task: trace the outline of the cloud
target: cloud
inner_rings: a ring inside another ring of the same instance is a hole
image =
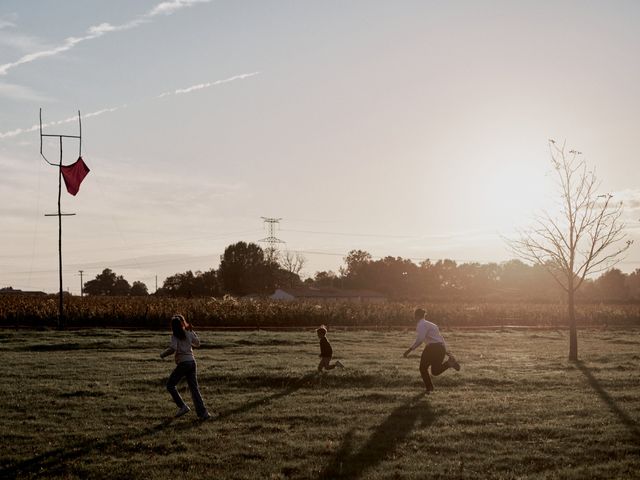
[[[13,13],[14,14],[3,15],[5,16],[0,16],[0,30],[4,29],[5,28],[12,28],[16,27],[16,24],[14,23],[17,18],[17,14]]]
[[[51,99],[38,93],[30,88],[24,86],[0,82],[0,97],[8,98],[14,100],[22,100],[38,102],[49,102]]]
[[[191,86],[186,88],[182,88],[160,94],[155,98],[161,98],[172,95],[176,95],[188,93],[199,90],[222,84],[232,82],[236,80],[242,80],[259,74],[261,72],[253,72],[251,73],[243,74],[230,77],[226,79],[218,80],[211,82],[203,83]]]
[[[163,2],[157,5],[146,14],[147,17],[153,17],[159,15],[170,15],[174,13],[178,10],[187,7],[200,3],[208,3],[212,0],[175,0]]]
[[[107,23],[102,23],[89,27],[84,35],[76,37],[69,37],[64,40],[62,44],[27,54],[14,61],[0,65],[0,75],[6,75],[8,71],[24,64],[30,63],[39,59],[55,56],[70,50],[81,43],[98,38],[110,33],[131,29],[149,22],[155,17],[162,15],[168,16],[182,9],[201,3],[208,3],[212,0],[175,0],[160,3],[147,12],[128,22],[118,25],[114,25]],[[11,26],[14,24],[6,20],[0,19],[0,23],[4,21],[6,26]]]
[[[122,105],[114,107],[109,108],[105,108],[94,112],[89,113],[84,115],[84,118],[88,118],[95,117],[101,115],[105,113],[111,113],[127,107],[129,105],[125,104],[122,104]],[[74,118],[67,119],[63,122],[66,123],[72,121],[76,121],[78,117],[72,117]]]
[[[43,50],[49,48],[49,47],[43,44],[41,40],[36,37],[30,36],[16,31],[17,24],[15,23],[17,19],[17,14],[8,14],[10,15],[0,16],[0,45],[9,47],[23,53],[31,52],[35,50]]]
[[[108,23],[103,23],[98,25],[90,27],[87,32],[92,35],[101,35],[119,30],[124,29],[126,26],[114,26]]]
[[[206,88],[252,77],[259,74],[261,72],[255,72],[237,75],[224,79],[200,84],[185,88],[178,89],[173,91],[164,93],[154,98],[160,98],[172,95],[178,95],[195,91]],[[4,132],[0,132],[0,139],[8,138],[31,132],[38,131],[40,127],[38,123],[28,128],[20,128]],[[127,103],[122,105],[105,108],[90,113],[82,114],[83,118],[89,118],[98,116],[103,114],[117,111],[127,107]],[[77,120],[77,115],[60,120],[42,124],[43,129],[49,127],[78,121]],[[0,89],[0,97],[1,95],[1,87]]]
[[[25,53],[37,50],[42,50],[50,48],[49,46],[43,44],[40,39],[12,31],[0,29],[0,44]]]
[[[38,123],[28,128],[20,128],[5,132],[0,132],[0,139],[13,137],[21,134],[33,132],[39,130],[40,126]],[[83,115],[83,118],[89,118],[98,116],[106,113],[110,113],[128,107],[124,103],[123,105],[107,108],[92,112]],[[78,116],[73,116],[61,120],[44,123],[42,125],[43,130],[49,127],[78,121]]]
[[[634,215],[640,212],[640,189],[627,189],[620,191],[613,194],[615,200],[623,201],[624,210],[630,212],[634,212]]]

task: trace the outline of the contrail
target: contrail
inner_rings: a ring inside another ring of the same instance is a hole
[[[253,72],[251,73],[243,74],[230,77],[226,79],[218,80],[211,82],[194,85],[186,88],[177,89],[173,91],[166,92],[159,95],[155,98],[160,98],[172,95],[177,95],[186,93],[190,93],[197,90],[203,89],[237,80],[245,79],[259,74],[261,72]]]
[[[259,72],[253,72],[233,76],[228,78],[199,84],[184,88],[177,89],[173,91],[163,93],[157,96],[153,97],[155,99],[187,93],[227,83],[252,77],[261,73]],[[39,130],[40,126],[39,123],[27,128],[20,128],[4,132],[0,132],[0,139],[14,137],[26,133],[34,132]],[[83,115],[83,118],[95,117],[107,113],[111,113],[128,107],[127,103],[117,106],[105,108],[92,112]],[[78,120],[77,116],[73,116],[68,118],[42,124],[43,128],[74,122]]]
[[[20,128],[5,132],[0,132],[0,139],[12,137],[25,133],[35,132],[34,131],[39,131],[40,125],[36,124],[28,128]],[[124,104],[119,106],[103,109],[83,115],[84,118],[89,118],[116,111],[128,107]],[[49,127],[78,121],[78,116],[73,116],[62,120],[54,121],[41,124],[43,129]]]
[[[75,37],[69,37],[64,40],[62,44],[48,49],[27,54],[13,62],[7,63],[0,65],[0,76],[6,75],[9,70],[24,64],[30,63],[39,59],[54,56],[72,49],[78,44],[101,37],[109,33],[131,29],[149,22],[155,17],[162,15],[168,16],[181,9],[189,7],[201,3],[208,3],[213,0],[172,0],[159,3],[147,12],[128,22],[118,25],[112,25],[108,23],[102,23],[89,27],[83,36]]]

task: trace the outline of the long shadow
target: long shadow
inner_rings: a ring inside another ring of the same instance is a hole
[[[300,378],[293,381],[283,390],[246,403],[232,409],[220,412],[216,418],[222,419],[234,415],[244,413],[260,406],[265,405],[272,401],[289,395],[295,392],[301,388],[309,385],[309,382],[316,378],[316,373],[309,373]]]
[[[19,462],[3,466],[1,478],[12,479],[31,474],[40,474],[46,476],[52,476],[63,473],[68,462],[72,461],[96,451],[103,453],[112,450],[122,456],[126,451],[125,442],[138,440],[155,434],[163,430],[173,422],[174,418],[169,418],[156,425],[140,430],[131,430],[110,435],[104,438],[92,441],[84,441],[71,445],[49,451]],[[173,427],[174,431],[187,430],[198,426],[202,422],[195,420],[194,421],[181,423]]]
[[[380,424],[362,447],[356,452],[352,452],[353,446],[354,429],[350,430],[344,437],[340,447],[331,461],[320,474],[318,478],[324,480],[339,478],[355,479],[361,476],[369,469],[381,462],[403,442],[419,422],[419,426],[423,428],[431,424],[435,417],[427,403],[418,401],[425,396],[422,393],[411,398],[398,407]]]
[[[617,416],[620,422],[626,426],[631,434],[638,440],[640,440],[640,428],[635,420],[619,407],[617,403],[603,387],[593,375],[587,366],[583,362],[578,360],[575,363],[587,379],[592,388],[594,389],[601,399],[607,406],[611,412]]]
[[[38,473],[50,476],[63,473],[68,462],[75,460],[96,451],[103,453],[113,450],[122,455],[125,451],[124,442],[141,439],[156,434],[172,424],[174,418],[169,418],[155,425],[142,430],[133,430],[117,433],[95,441],[84,441],[65,447],[49,451],[19,462],[2,466],[2,473],[1,478],[13,479],[30,474]],[[282,391],[264,397],[247,403],[233,409],[219,413],[218,418],[225,418],[229,416],[246,412],[277,399],[291,394],[305,386],[316,377],[315,373],[310,373],[300,378],[296,379]],[[172,427],[172,431],[180,431],[198,427],[203,422],[196,420],[189,422],[182,422]]]

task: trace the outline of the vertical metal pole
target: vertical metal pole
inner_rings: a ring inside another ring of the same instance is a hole
[[[79,131],[79,157],[82,157],[82,130],[81,119],[80,110],[78,110]]]
[[[81,283],[81,287],[80,291],[81,295],[81,299],[83,296],[83,270],[79,270]]]
[[[58,241],[59,251],[59,309],[58,328],[63,330],[64,326],[63,294],[62,260],[62,229],[61,196],[62,170],[61,170],[63,158],[62,140],[62,136],[59,137],[60,147],[59,178],[58,193],[58,209],[59,231],[59,237]]]

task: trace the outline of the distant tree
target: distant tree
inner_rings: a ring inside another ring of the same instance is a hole
[[[499,278],[499,288],[501,293],[506,296],[516,296],[522,292],[524,292],[530,281],[532,267],[517,259],[513,259],[503,263],[501,267]]]
[[[496,289],[497,284],[500,273],[500,269],[498,265],[494,263],[482,264],[474,262],[475,263],[466,263],[458,266],[456,276],[458,280],[459,287],[464,297],[470,299],[478,299],[485,298]]]
[[[199,296],[207,296],[211,297],[220,295],[221,291],[220,284],[217,272],[213,269],[203,272],[196,272],[196,275],[199,281],[197,291]]]
[[[124,276],[118,276],[113,287],[111,295],[120,296],[125,296],[129,295],[131,290],[131,286],[127,280],[122,277]]]
[[[278,259],[278,262],[281,268],[287,272],[299,277],[299,276],[307,261],[305,256],[297,252],[292,252],[288,250],[282,253],[281,253]]]
[[[366,288],[386,295],[391,298],[398,299],[406,299],[416,297],[416,287],[418,287],[419,267],[410,260],[399,257],[388,256],[381,259],[369,262],[365,265],[360,273],[362,285]]]
[[[316,272],[313,278],[310,283],[316,287],[339,287],[340,280],[334,271],[328,270],[330,271],[320,271]]]
[[[628,300],[629,296],[629,289],[626,281],[627,279],[625,274],[620,269],[613,268],[604,273],[594,282],[601,301],[606,302],[622,302]]]
[[[628,290],[630,298],[635,301],[640,301],[640,269],[636,269],[636,270],[627,276],[626,283]]]
[[[428,299],[432,300],[438,297],[440,289],[440,281],[433,263],[428,258],[419,264],[417,284],[418,284],[417,288],[419,293],[417,298],[422,299]]]
[[[279,269],[278,264],[267,260],[261,247],[254,243],[238,242],[227,247],[222,257],[218,271],[218,277],[225,293],[236,295],[245,295],[251,293],[269,293],[274,290],[276,283],[276,274]]]
[[[297,287],[302,285],[302,281],[298,275],[277,266],[277,265],[271,270],[273,277],[273,288],[288,288]]]
[[[625,238],[624,225],[621,221],[622,203],[613,203],[611,194],[597,195],[599,183],[595,174],[580,157],[581,153],[574,150],[565,153],[565,146],[559,147],[554,140],[550,140],[551,160],[558,177],[561,197],[561,215],[555,217],[546,212],[536,219],[533,227],[520,233],[519,238],[507,241],[511,248],[520,258],[545,267],[567,296],[570,335],[569,360],[578,360],[577,329],[575,311],[575,294],[589,274],[605,271],[613,266],[633,242]]]
[[[367,288],[367,274],[366,270],[368,265],[372,262],[372,257],[368,252],[360,250],[351,250],[344,259],[344,266],[339,270],[342,277],[344,286],[350,288]]]
[[[287,250],[277,255],[277,262],[279,266],[276,273],[276,285],[282,287],[294,287],[302,284],[300,273],[306,263],[306,258],[301,254],[297,252],[292,252]]]
[[[116,275],[111,269],[105,268],[102,273],[98,274],[95,279],[88,281],[84,284],[84,293],[88,295],[94,295],[113,296],[118,295],[125,296],[130,294],[131,288],[130,284],[121,276]]]
[[[555,283],[545,267],[537,264],[529,265],[518,259],[513,259],[500,265],[496,286],[496,298],[519,302],[523,301],[544,302],[554,302],[560,300],[561,296],[561,291],[559,286]]]
[[[459,291],[461,287],[457,277],[457,264],[454,260],[448,259],[438,260],[433,266],[433,270],[438,283],[439,291],[445,296],[455,296]]]
[[[134,281],[131,287],[130,294],[132,296],[147,296],[148,294],[148,290],[147,285],[140,281]]]
[[[163,285],[161,294],[177,297],[191,297],[214,296],[220,294],[217,276],[215,270],[212,269],[206,272],[197,271],[195,274],[190,270],[184,273],[179,273],[166,278]]]

